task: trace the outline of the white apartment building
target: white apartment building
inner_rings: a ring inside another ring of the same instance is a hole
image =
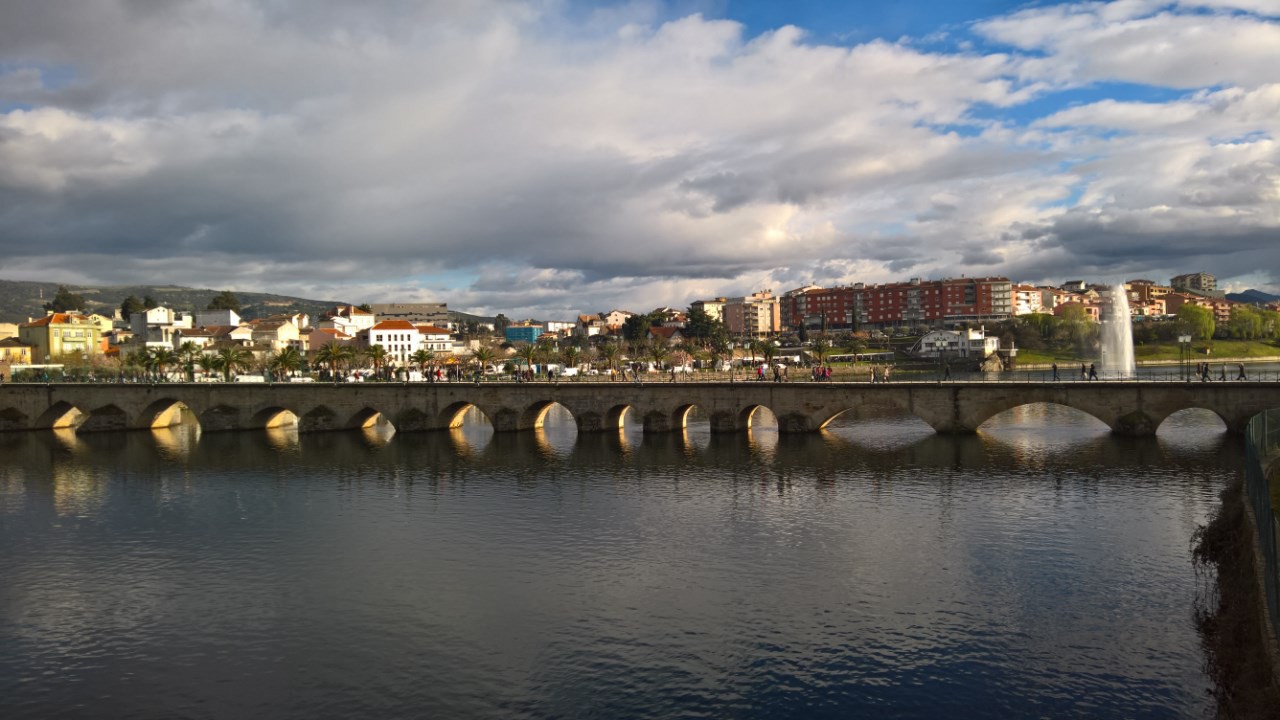
[[[379,346],[383,347],[389,359],[399,364],[407,364],[411,357],[421,346],[421,335],[417,327],[407,320],[387,320],[378,323],[366,330],[363,335],[366,347]]]

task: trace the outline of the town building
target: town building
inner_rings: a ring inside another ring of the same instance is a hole
[[[1215,276],[1204,272],[1199,272],[1175,276],[1169,281],[1173,289],[1207,295],[1214,295],[1217,291]]]
[[[849,287],[823,288],[806,287],[788,294],[786,315],[791,321],[790,328],[798,330],[800,321],[810,327],[847,328],[925,324],[930,325],[1006,319],[1014,313],[1014,297],[1011,281],[1002,277],[984,278],[952,278],[930,281],[914,278],[907,282],[878,285],[855,284]],[[1034,303],[1028,290],[1027,304]]]
[[[503,333],[506,341],[513,343],[524,343],[533,344],[537,342],[539,338],[543,333],[544,329],[542,325],[529,323],[522,323],[508,326]]]
[[[6,365],[21,364],[31,364],[33,346],[23,342],[15,337],[0,338],[0,364]]]
[[[69,355],[93,356],[102,353],[102,344],[98,326],[86,316],[78,313],[60,313],[50,312],[46,317],[19,324],[19,340],[31,347],[31,355],[34,362],[57,361]]]
[[[575,334],[581,337],[590,337],[607,333],[608,329],[606,324],[601,315],[598,314],[594,315],[584,314],[578,316],[574,331]]]
[[[711,320],[724,322],[723,309],[727,302],[727,298],[723,297],[719,297],[709,300],[698,300],[691,303],[690,310],[700,311],[706,314]]]
[[[924,334],[912,349],[912,354],[918,357],[929,358],[977,358],[984,359],[1000,350],[1000,341],[998,337],[986,336],[984,328],[958,330],[934,330]]]
[[[385,351],[389,360],[401,364],[407,363],[411,357],[420,347],[420,334],[416,325],[406,320],[382,320],[366,330],[363,339],[366,347],[381,346]]]
[[[191,314],[160,306],[131,314],[130,325],[133,336],[132,343],[145,348],[161,348],[172,349],[177,346],[176,341],[179,331],[194,328],[194,318]]]
[[[213,309],[211,310],[197,310],[194,314],[193,325],[197,327],[232,326],[238,326],[243,322],[240,316],[236,311],[229,309]]]
[[[1034,286],[1022,284],[1013,287],[1014,309],[1014,314],[1019,316],[1040,313],[1044,310],[1043,295],[1041,289]]]
[[[727,299],[723,307],[723,321],[726,329],[731,335],[743,337],[766,337],[780,331],[781,327],[780,300],[773,295],[771,290],[766,289],[746,296]]]
[[[417,325],[427,325],[444,328],[451,330],[455,328],[447,303],[386,303],[384,304],[370,304],[370,310],[379,320],[404,320]]]
[[[417,325],[417,329],[420,337],[420,348],[432,351],[438,355],[445,355],[452,354],[454,345],[450,330],[442,327],[427,325]]]

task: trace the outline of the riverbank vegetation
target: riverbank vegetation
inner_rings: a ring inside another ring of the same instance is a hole
[[[1215,683],[1214,695],[1217,702],[1217,717],[1244,720],[1274,718],[1280,705],[1280,689],[1276,685],[1265,643],[1267,629],[1263,624],[1253,553],[1252,530],[1245,515],[1243,481],[1237,480],[1221,493],[1222,503],[1206,525],[1198,529],[1193,539],[1193,556],[1198,569],[1208,579],[1197,602],[1196,619],[1206,653],[1206,670]]]

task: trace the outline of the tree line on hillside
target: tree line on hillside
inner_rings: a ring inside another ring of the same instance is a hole
[[[86,310],[86,302],[83,296],[72,291],[64,285],[60,285],[52,299],[42,307],[46,310],[59,313]],[[133,295],[129,295],[121,302],[120,309],[122,317],[129,318],[133,314],[152,309],[160,305],[149,294],[140,299]],[[239,312],[242,306],[238,297],[231,290],[224,290],[214,297],[205,308],[209,310],[227,309]]]

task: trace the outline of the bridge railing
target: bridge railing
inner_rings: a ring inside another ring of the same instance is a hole
[[[1245,486],[1247,501],[1252,509],[1259,548],[1262,554],[1264,598],[1272,629],[1280,642],[1280,547],[1276,544],[1280,535],[1271,484],[1267,475],[1267,466],[1280,450],[1280,410],[1270,410],[1259,414],[1252,419],[1246,429],[1246,461]]]

